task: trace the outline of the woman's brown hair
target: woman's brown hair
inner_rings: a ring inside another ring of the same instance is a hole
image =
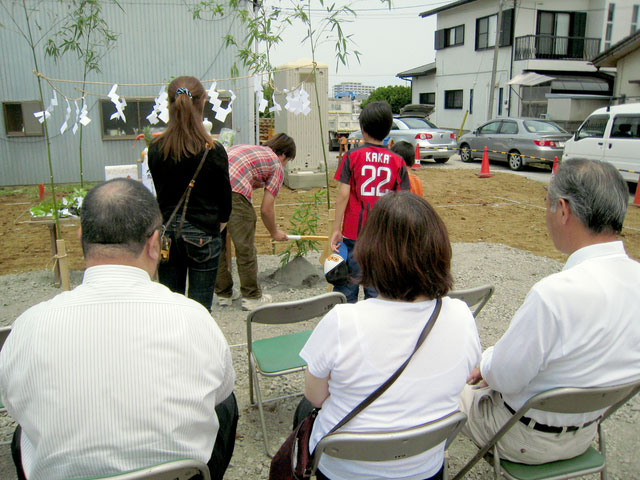
[[[362,270],[361,285],[375,287],[382,296],[394,300],[413,301],[419,296],[425,296],[431,299],[445,296],[452,287],[453,281],[450,270],[452,251],[445,224],[430,204],[422,198],[410,192],[391,192],[378,200],[369,214],[364,227],[357,240],[354,255]]]
[[[211,146],[212,139],[203,126],[203,111],[205,95],[205,89],[199,80],[190,76],[181,76],[173,80],[168,86],[169,114],[169,122],[166,131],[156,139],[164,154],[165,159],[171,155],[177,162],[183,157],[197,155],[207,144]]]

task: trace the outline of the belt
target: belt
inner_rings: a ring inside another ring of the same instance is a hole
[[[529,426],[532,421],[534,422],[532,428],[535,430],[547,433],[553,433],[558,434],[564,432],[572,432],[588,426],[598,421],[601,418],[599,417],[580,426],[571,426],[563,427],[551,426],[539,423],[532,419],[528,417],[523,416],[518,420],[522,423]],[[513,415],[517,412],[511,407],[503,400],[504,405],[507,410]]]

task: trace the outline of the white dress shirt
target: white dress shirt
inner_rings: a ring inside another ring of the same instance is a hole
[[[211,455],[218,428],[214,407],[232,393],[234,376],[229,347],[220,329],[203,306],[152,281],[144,270],[130,266],[102,265],[86,269],[83,284],[29,309],[17,319],[0,355],[0,391],[9,414],[23,427],[21,441],[23,468],[29,480],[49,480],[96,476],[128,470],[188,456],[206,463]]]
[[[640,264],[626,256],[622,242],[611,242],[587,246],[573,253],[561,272],[548,276],[533,287],[513,319],[506,333],[495,345],[484,352],[481,364],[481,374],[492,389],[502,393],[505,402],[514,409],[518,409],[533,395],[554,387],[585,387],[606,386],[634,381],[640,377]],[[578,414],[557,414],[532,410],[527,415],[540,423],[556,426],[580,425],[597,417],[600,413]]]
[[[422,330],[433,311],[435,300],[411,303],[372,298],[355,304],[338,305],[320,321],[299,355],[307,361],[309,372],[317,378],[329,378],[329,396],[324,402],[314,425],[309,448],[314,448],[321,438],[365,398],[387,380],[410,355]],[[397,430],[412,427],[437,419],[458,409],[459,397],[469,373],[480,359],[481,347],[474,319],[466,303],[446,297],[443,302],[441,311],[432,331],[398,379],[375,401],[351,420],[342,430],[356,432],[365,432],[375,430]],[[333,480],[350,479],[392,478],[409,480],[429,478],[443,466],[444,443],[419,455],[405,459],[383,462],[346,461],[323,455],[318,466],[324,474]]]

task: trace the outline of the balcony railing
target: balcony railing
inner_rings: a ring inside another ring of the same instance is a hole
[[[600,38],[566,37],[547,35],[527,35],[516,38],[515,47],[515,60],[540,59],[565,60],[577,60],[588,61],[597,56],[600,50]]]

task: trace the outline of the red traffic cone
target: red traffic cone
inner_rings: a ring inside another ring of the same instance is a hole
[[[640,176],[638,182],[638,183],[636,186],[636,191],[633,204],[631,206],[640,207]]]
[[[485,146],[482,160],[481,169],[480,173],[476,175],[480,178],[488,178],[494,176],[494,175],[490,173],[488,153],[488,149],[487,146]]]
[[[558,168],[558,157],[556,156],[554,156],[554,160],[552,169],[552,173],[554,176],[557,172]]]
[[[416,144],[415,155],[415,162],[413,166],[412,165],[412,169],[420,169],[421,167],[420,160],[421,162],[420,152],[420,148],[419,144]]]
[[[39,200],[42,202],[44,199],[45,195],[45,191],[43,183],[38,185],[39,195]]]

